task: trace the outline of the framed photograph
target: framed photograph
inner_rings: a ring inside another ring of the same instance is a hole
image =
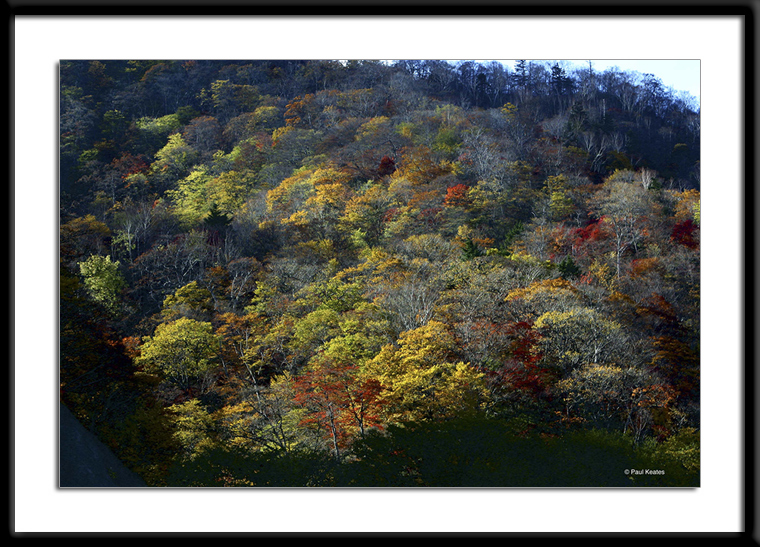
[[[745,138],[754,72],[747,60],[747,12],[719,16],[637,17],[487,16],[375,17],[342,16],[14,17],[13,139],[15,218],[14,492],[16,534],[72,532],[297,533],[740,533],[744,531],[745,298],[749,235],[745,206],[750,172]]]

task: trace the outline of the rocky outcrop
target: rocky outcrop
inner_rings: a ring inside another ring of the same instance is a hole
[[[59,441],[59,486],[63,488],[122,487],[147,487],[142,479],[124,466],[108,447],[99,440],[79,422],[65,405],[60,404]]]

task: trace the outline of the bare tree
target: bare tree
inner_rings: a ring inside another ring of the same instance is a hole
[[[594,199],[593,206],[611,229],[614,235],[616,275],[620,278],[622,258],[627,251],[636,250],[644,235],[645,216],[651,210],[647,192],[643,186],[621,181],[608,181],[603,191]]]

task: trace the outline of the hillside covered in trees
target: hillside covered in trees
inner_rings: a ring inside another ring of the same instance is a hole
[[[511,69],[499,63],[425,61],[61,61],[60,72],[60,401],[149,486],[338,487],[678,486],[699,486],[700,376],[700,118],[698,106],[651,75],[581,67],[553,61],[520,61]]]

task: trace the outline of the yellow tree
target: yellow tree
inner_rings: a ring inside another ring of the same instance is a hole
[[[344,208],[351,196],[349,185],[351,178],[349,174],[331,167],[312,169],[302,169],[284,180],[275,188],[269,191],[267,197],[267,212],[283,226],[297,229],[305,240],[314,239],[327,239],[335,237],[337,224]]]
[[[185,177],[177,181],[175,189],[167,190],[165,194],[173,204],[173,213],[183,227],[190,228],[198,226],[207,210],[209,204],[207,188],[213,176],[209,168],[204,165],[196,167]]]
[[[216,444],[214,432],[214,421],[212,416],[203,406],[198,399],[192,399],[183,403],[172,405],[168,409],[171,414],[171,421],[174,427],[173,438],[181,447],[180,460],[193,460],[208,450],[214,448]]]
[[[508,293],[504,299],[509,305],[509,311],[515,321],[527,321],[532,322],[544,313],[549,311],[562,312],[579,304],[582,300],[578,291],[569,281],[562,278],[554,278],[535,281],[524,287],[515,288]],[[512,260],[519,260],[518,256]]]
[[[268,386],[241,391],[236,399],[215,414],[222,439],[231,445],[255,451],[289,452],[301,448],[306,440],[299,424],[305,412],[296,406],[294,400],[295,396],[294,379],[287,373],[273,377]]]
[[[198,321],[207,321],[211,319],[213,308],[212,295],[208,290],[198,285],[197,281],[191,281],[190,283],[178,289],[172,294],[167,296],[164,300],[161,312],[161,322],[169,322],[184,317],[194,319]]]
[[[549,176],[545,183],[545,192],[548,197],[548,204],[551,220],[556,221],[562,221],[572,213],[574,208],[574,204],[568,195],[569,191],[569,187],[567,179],[563,174],[558,176]]]
[[[244,204],[250,189],[250,178],[244,172],[228,171],[215,176],[212,169],[205,165],[201,165],[194,168],[190,175],[176,182],[176,188],[166,192],[166,196],[170,199],[174,207],[174,214],[180,222],[182,226],[189,229],[199,226],[203,220],[215,211],[231,216],[236,214]]]
[[[355,240],[361,244],[370,246],[377,245],[381,240],[385,229],[384,220],[389,210],[397,203],[389,193],[384,185],[374,184],[362,192],[356,194],[346,202],[342,216],[339,221],[342,229],[352,232]]]
[[[537,318],[533,326],[542,335],[538,345],[548,366],[557,366],[562,370],[568,372],[587,364],[606,364],[620,359],[627,351],[627,338],[620,324],[604,317],[601,313],[591,308],[578,306],[562,311],[548,311]],[[635,357],[630,354],[629,360],[634,361]]]
[[[253,385],[259,385],[258,377],[260,373],[261,364],[254,366],[255,356],[253,352],[257,342],[264,334],[266,327],[264,319],[254,313],[242,315],[229,312],[219,315],[216,319],[218,323],[216,334],[220,338],[221,348],[220,355],[225,365],[230,364],[234,366],[243,365]]]
[[[199,158],[198,154],[184,139],[180,133],[175,133],[169,136],[167,144],[155,154],[155,159],[149,170],[149,179],[162,191],[171,187],[175,181],[187,176],[194,164]]]
[[[465,363],[456,360],[455,339],[443,323],[432,321],[425,326],[402,333],[396,345],[387,345],[372,359],[363,366],[363,374],[380,382],[384,389],[380,396],[384,418],[391,422],[398,422],[446,419],[479,409],[486,402],[487,394],[483,375]]]

